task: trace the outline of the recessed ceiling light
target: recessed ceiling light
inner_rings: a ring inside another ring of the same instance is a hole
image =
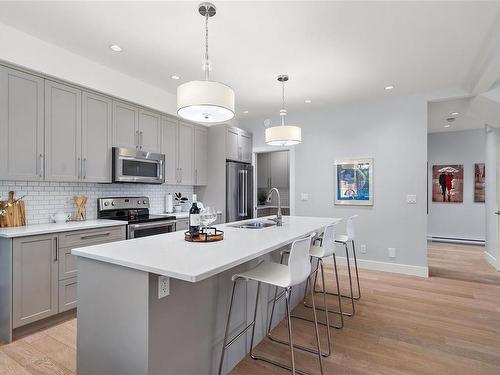
[[[171,78],[171,79],[175,80],[179,80],[180,78],[180,77],[176,75],[172,75]]]
[[[248,114],[249,112],[250,111],[247,110],[243,111],[243,114]]]
[[[451,112],[450,114],[451,116],[455,116],[459,115],[459,112]]]
[[[385,87],[385,90],[390,90],[394,89],[395,86],[393,85],[389,85]]]
[[[448,128],[452,126],[450,124],[446,124],[445,126],[444,124],[444,128]]]
[[[109,46],[110,49],[115,52],[122,52],[123,49],[118,45],[114,44],[113,44]]]
[[[306,98],[305,103],[310,104],[312,102],[311,99],[307,99]]]

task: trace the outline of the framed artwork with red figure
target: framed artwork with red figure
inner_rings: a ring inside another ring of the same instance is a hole
[[[432,202],[451,203],[463,203],[463,165],[449,164],[451,165],[434,165],[432,172]]]
[[[479,203],[485,203],[485,163],[475,163],[474,166],[474,202]]]

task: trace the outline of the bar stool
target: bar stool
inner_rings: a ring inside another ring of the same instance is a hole
[[[293,349],[294,349],[291,320],[290,305],[290,295],[292,287],[300,284],[310,277],[312,277],[309,255],[309,249],[315,233],[304,238],[294,241],[291,247],[289,261],[287,265],[264,261],[251,270],[232,276],[233,283],[231,297],[220,362],[218,375],[221,375],[225,351],[251,327],[252,331],[250,346],[250,355],[252,359],[264,361],[284,369],[290,370],[294,375],[297,374],[307,375],[307,373],[296,369]],[[285,297],[287,321],[288,321],[288,334],[291,366],[260,356],[256,356],[253,351],[253,346],[260,289],[261,283],[285,289],[282,293]],[[236,283],[239,281],[256,281],[257,285],[256,300],[254,312],[253,321],[232,339],[228,343],[228,336]],[[323,369],[316,312],[313,298],[313,312],[315,324],[315,331],[318,357],[321,375],[323,375]],[[311,288],[311,296],[313,297],[313,291]]]
[[[325,227],[322,238],[317,238],[314,240],[310,250],[311,264],[315,258],[316,263],[314,283],[311,290],[314,290],[316,285],[318,268],[321,269],[322,284],[325,285],[324,269],[323,264],[323,260],[331,256],[333,259],[337,289],[339,292],[339,282],[335,254],[335,227],[338,223],[334,223]],[[326,323],[320,322],[317,323],[327,327],[327,332],[328,352],[320,354],[325,357],[331,356],[331,338],[330,327],[338,329],[343,328],[344,322],[342,312],[341,296],[337,295],[338,297],[339,311],[333,310],[329,310],[328,307],[325,288],[323,288],[323,298],[324,308],[316,307],[317,310],[324,311]],[[269,324],[267,332],[267,336],[273,341],[284,344],[288,344],[287,342],[276,338],[271,335],[272,319],[275,308],[275,304],[277,300],[277,289],[276,287]],[[329,317],[330,313],[340,314],[340,325],[336,325],[330,324]],[[311,308],[314,307],[306,303],[307,292],[309,288],[309,277],[306,282],[306,286],[304,292],[304,306]],[[294,344],[294,347],[316,354],[316,350]],[[290,317],[311,322],[315,320],[296,315]],[[290,253],[286,250],[281,252],[281,263],[283,263],[284,256]]]
[[[355,306],[354,301],[359,299],[361,296],[359,279],[357,261],[355,250],[354,240],[355,236],[355,221],[359,215],[353,215],[347,219],[346,226],[346,235],[340,235],[335,237],[335,243],[343,245],[345,248],[348,272],[350,291],[350,295],[341,294],[339,289],[337,293],[333,292],[326,292],[326,294],[331,295],[339,295],[345,298],[349,298],[351,301],[352,312],[342,312],[342,316],[343,315],[351,317],[355,315]],[[348,245],[349,241],[352,244],[354,261],[355,263],[355,270],[357,282],[358,296],[354,296],[353,291],[351,268],[350,264],[349,249]],[[323,293],[324,291],[319,291],[315,290],[316,293]]]

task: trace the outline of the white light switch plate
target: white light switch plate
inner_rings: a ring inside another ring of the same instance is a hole
[[[408,204],[415,204],[417,203],[417,199],[416,195],[407,195],[407,198],[406,199]]]
[[[396,249],[394,248],[388,248],[389,257],[391,258],[395,258],[396,256]]]
[[[308,201],[309,199],[309,195],[306,193],[301,193],[301,201]]]

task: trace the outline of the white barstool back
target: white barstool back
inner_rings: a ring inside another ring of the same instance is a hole
[[[348,241],[351,241],[355,239],[355,221],[358,217],[360,215],[353,215],[347,219],[346,227],[346,231],[348,239]]]
[[[300,239],[294,241],[291,247],[288,265],[290,277],[290,286],[297,285],[304,282],[310,276],[311,272],[311,264],[309,254],[311,244],[312,240],[316,233],[313,233],[308,236],[304,238]]]
[[[325,226],[323,235],[320,247],[321,258],[329,257],[333,255],[335,252],[335,228],[337,224],[338,223],[336,223]]]

